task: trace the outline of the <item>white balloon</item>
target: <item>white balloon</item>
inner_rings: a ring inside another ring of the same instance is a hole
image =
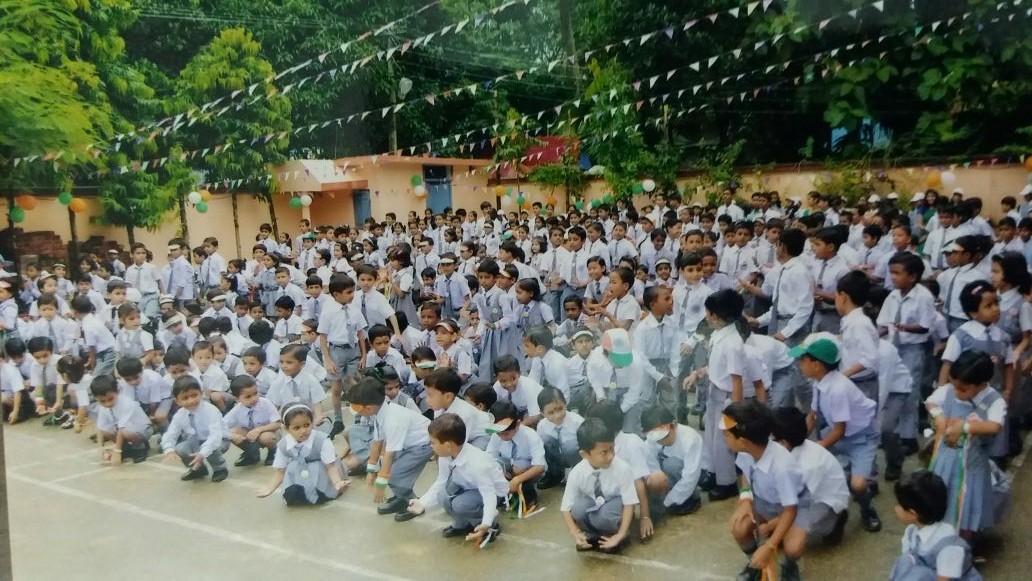
[[[303,194],[300,199],[302,206],[307,207],[311,205],[313,201],[312,195],[307,194]]]
[[[948,187],[954,185],[957,180],[956,174],[951,171],[945,171],[941,173],[940,179],[943,185]]]
[[[642,183],[643,190],[648,193],[650,193],[654,191],[656,187],[655,181],[651,179],[645,179]]]
[[[414,187],[414,192],[415,196],[421,198],[427,195],[427,190],[425,186],[421,184]]]
[[[515,206],[515,201],[513,196],[501,196],[501,206],[504,208],[511,208]]]
[[[190,203],[195,205],[202,201],[202,197],[200,193],[196,191],[192,191],[188,194],[187,198]]]

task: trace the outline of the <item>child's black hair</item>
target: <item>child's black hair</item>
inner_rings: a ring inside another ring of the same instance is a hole
[[[602,400],[591,405],[586,412],[585,417],[592,418],[599,418],[612,432],[617,433],[622,430],[624,415],[618,403],[612,400]]]
[[[918,522],[924,525],[932,524],[942,521],[946,514],[948,503],[948,489],[942,478],[931,472],[924,470],[919,470],[909,475],[895,484],[894,488],[897,504],[905,510],[912,511],[916,514]]]
[[[4,341],[4,356],[9,358],[20,357],[26,353],[26,344],[19,338],[9,338]]]
[[[796,228],[790,228],[783,231],[779,241],[782,247],[783,246],[790,257],[795,257],[801,255],[804,249],[806,239],[806,235],[803,231]]]
[[[30,338],[26,344],[27,353],[35,355],[34,354],[42,352],[48,352],[53,353],[54,349],[53,341],[49,337],[41,336]]]
[[[206,350],[214,354],[214,350],[210,342],[206,341],[196,341],[192,349],[192,354],[197,354],[198,352]]]
[[[513,372],[520,373],[520,365],[518,360],[512,355],[502,355],[495,360],[494,365],[496,374],[507,372]]]
[[[531,294],[531,300],[536,301],[540,301],[542,296],[540,285],[536,279],[531,278],[520,279],[516,284],[517,288]]]
[[[123,378],[127,378],[139,376],[143,373],[143,364],[138,358],[132,357],[123,357],[116,362],[115,368],[118,375]]]
[[[349,398],[351,402],[364,406],[371,405],[382,405],[385,398],[385,387],[382,381],[370,377],[366,377],[361,380],[351,389]]]
[[[514,421],[513,425],[522,419],[522,415],[513,403],[505,400],[500,400],[491,406],[490,411],[496,422],[509,419]]]
[[[974,351],[970,350],[962,352],[952,364],[949,372],[951,380],[958,380],[968,384],[977,385],[985,384],[991,380],[995,371],[995,366],[990,356],[982,351]]]
[[[652,305],[656,302],[664,291],[670,291],[668,287],[660,285],[655,285],[645,289],[643,295],[643,303],[646,309],[651,309]]]
[[[274,302],[274,306],[277,308],[286,310],[292,312],[296,307],[296,303],[291,297],[287,296],[281,296]]]
[[[378,324],[369,328],[368,337],[370,343],[382,337],[391,337],[392,332],[386,325]]]
[[[101,375],[92,379],[90,386],[90,392],[96,397],[118,392],[118,387],[117,382],[113,376],[109,375]]]
[[[197,332],[203,337],[207,337],[218,330],[216,321],[211,317],[204,317],[199,320],[197,324]]]
[[[443,368],[432,371],[424,380],[424,385],[428,388],[432,388],[443,393],[451,393],[457,396],[462,386],[463,381],[456,371],[450,368]]]
[[[437,361],[437,356],[430,347],[422,346],[414,349],[411,358],[414,363],[422,361]]]
[[[57,369],[58,373],[64,375],[69,383],[79,383],[85,374],[85,361],[80,357],[72,355],[67,355],[58,360],[57,365]]]
[[[1000,266],[1003,281],[1008,284],[1017,288],[1022,295],[1027,295],[1032,284],[1032,277],[1029,273],[1026,260],[1022,253],[1014,251],[1006,251],[992,257],[992,261]]]
[[[492,385],[486,382],[480,382],[472,385],[466,390],[465,397],[469,400],[471,400],[473,405],[478,406],[482,406],[485,411],[490,409],[497,401],[497,393]]]
[[[679,271],[688,266],[699,266],[702,262],[702,256],[697,252],[691,251],[689,252],[683,252],[678,255],[676,259],[676,266]]]
[[[538,393],[537,400],[538,405],[542,412],[547,405],[554,403],[561,403],[565,406],[567,402],[563,393],[558,389],[551,387],[545,387]]]
[[[177,378],[173,384],[172,391],[173,398],[178,398],[178,396],[188,391],[193,390],[202,391],[201,385],[194,376],[188,374]]]
[[[241,359],[248,357],[252,357],[258,360],[261,365],[264,366],[267,358],[266,351],[262,348],[257,346],[253,346],[244,350],[241,354]]]
[[[616,435],[601,419],[595,418],[588,418],[579,426],[576,433],[579,451],[590,452],[600,443],[613,443]]]
[[[837,282],[837,292],[842,293],[849,297],[852,303],[860,308],[867,302],[870,292],[871,283],[865,274],[859,271],[850,271],[841,276]]]
[[[769,408],[751,399],[731,403],[723,410],[723,414],[735,421],[736,425],[728,430],[737,437],[743,438],[754,444],[765,445],[769,442],[773,424],[773,420]]]
[[[623,283],[632,286],[635,280],[634,273],[632,269],[625,267],[616,267],[610,274],[618,279]]]
[[[164,356],[163,361],[166,368],[176,365],[189,365],[191,356],[190,352],[184,347],[174,346],[167,351]]]
[[[814,236],[814,238],[835,247],[836,253],[843,241],[838,230],[833,227],[825,227],[818,231]]]
[[[346,291],[355,288],[355,281],[347,275],[342,273],[336,273],[331,278],[328,288],[328,292],[332,295]]]
[[[233,378],[230,382],[229,388],[230,392],[234,397],[239,398],[241,392],[244,389],[257,386],[256,380],[248,374],[240,374]]]
[[[802,445],[808,437],[808,431],[806,423],[806,415],[796,407],[782,407],[773,410],[773,422],[772,433],[773,439],[778,441],[783,440],[788,442],[793,448]]]
[[[891,265],[900,265],[906,273],[914,276],[916,280],[920,280],[924,273],[924,261],[916,255],[910,252],[898,252],[889,259],[888,265],[891,269]]]
[[[972,313],[979,311],[982,300],[984,294],[996,292],[993,286],[987,281],[980,280],[978,281],[973,281],[965,285],[960,295],[960,304],[964,313],[970,317]],[[943,300],[949,300],[949,296]]]
[[[643,413],[641,422],[643,431],[649,431],[659,426],[674,423],[674,417],[671,411],[664,406],[657,403],[646,409]]]
[[[478,275],[481,274],[485,274],[494,277],[500,276],[500,268],[495,260],[491,259],[485,259],[478,265],[477,270]]]
[[[707,297],[704,303],[705,309],[722,321],[729,324],[741,317],[744,309],[744,300],[741,294],[731,289],[723,289],[712,294]]]
[[[93,312],[94,308],[92,301],[85,295],[78,295],[71,300],[70,307],[74,312],[81,314],[87,314]]]
[[[310,350],[308,346],[299,344],[286,344],[280,350],[280,357],[290,357],[303,364],[307,359]]]
[[[543,325],[540,325],[529,328],[525,335],[525,339],[533,345],[538,346],[545,347],[546,350],[552,350],[554,343],[554,338],[549,328]]]
[[[248,334],[250,339],[258,345],[263,346],[270,342],[273,338],[274,330],[271,324],[263,318],[262,320],[253,322],[248,328]]]
[[[428,430],[430,437],[431,437],[442,443],[452,443],[458,446],[462,446],[466,441],[467,429],[463,421],[458,415],[451,413],[445,413],[431,421]]]
[[[577,308],[583,310],[583,299],[575,295],[570,295],[563,299],[563,305],[564,307],[570,304],[573,304],[577,306]]]

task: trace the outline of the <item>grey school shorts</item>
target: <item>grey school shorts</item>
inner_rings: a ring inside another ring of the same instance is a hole
[[[351,346],[335,344],[329,345],[329,355],[338,370],[333,374],[328,373],[327,376],[329,380],[339,380],[346,376],[351,376],[358,373],[359,355],[359,351],[357,347],[352,345]]]

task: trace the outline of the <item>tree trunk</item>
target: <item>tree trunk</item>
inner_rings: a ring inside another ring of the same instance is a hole
[[[130,224],[126,224],[127,232],[127,236],[130,249],[134,243],[135,245],[135,230],[134,225]]]
[[[16,205],[13,191],[9,191],[6,196],[8,207],[7,227],[10,234],[9,239],[11,254],[9,258],[14,265],[15,272],[21,272],[21,264],[19,258],[19,253],[17,249],[17,237],[14,232],[15,224],[10,212]]]
[[[181,236],[186,242],[189,248],[189,231],[187,222],[186,203],[185,195],[179,193],[178,198],[179,213],[181,224]]]
[[[575,56],[576,48],[573,27],[573,0],[559,0],[560,23],[562,40],[567,57]],[[582,82],[575,58],[575,63],[571,65],[574,69],[573,74],[575,78],[575,85],[579,94],[581,92]]]
[[[238,201],[237,194],[234,190],[231,194],[232,209],[234,225],[235,239],[237,256],[242,256],[240,233],[238,207]]]
[[[273,231],[274,236],[278,244],[279,235],[278,225],[274,202],[274,194],[270,194],[267,201],[270,216],[270,220]]]
[[[69,209],[67,210],[70,228],[71,245],[70,260],[70,265],[75,265],[75,270],[78,270],[79,262],[79,245],[76,220],[76,214]]]

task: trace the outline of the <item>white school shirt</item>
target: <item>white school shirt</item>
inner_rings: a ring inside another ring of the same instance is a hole
[[[94,313],[100,313],[104,311],[106,307],[106,303],[101,293],[91,288],[87,293],[76,293],[76,295],[85,295],[90,301],[94,309]]]
[[[302,319],[307,320],[311,319],[318,322],[322,312],[328,303],[333,301],[332,297],[327,294],[321,294],[315,297],[308,297],[302,305]]]
[[[813,296],[814,278],[801,257],[794,257],[771,271],[767,281],[771,281],[771,300],[777,303],[777,310],[779,317],[788,319],[779,331],[785,337],[791,336],[808,324],[814,305]],[[758,318],[760,326],[770,325],[773,307]]]
[[[184,256],[180,256],[170,264],[170,278],[168,286],[168,293],[172,295],[178,300],[187,300],[195,298],[194,270],[190,263]]]
[[[567,410],[563,422],[559,425],[552,423],[548,418],[543,417],[537,425],[536,430],[543,441],[546,438],[552,438],[560,441],[562,450],[567,451],[579,450],[576,432],[584,421],[583,417],[575,412]]]
[[[638,252],[634,244],[626,238],[619,240],[613,240],[608,243],[608,253],[606,256],[608,260],[608,264],[617,264],[623,257],[638,257]]]
[[[586,498],[597,503],[596,492],[596,482],[604,499],[620,497],[623,506],[632,506],[638,504],[638,499],[635,487],[635,480],[630,465],[620,458],[614,458],[608,468],[596,469],[587,461],[583,459],[569,472],[561,503],[560,511],[570,512],[579,499]]]
[[[386,399],[373,419],[373,440],[383,442],[385,452],[396,453],[404,449],[425,445],[429,445],[428,427],[431,421],[419,413],[401,405],[391,403]]]
[[[497,459],[510,459],[514,465],[521,464],[528,464],[532,466],[541,466],[547,468],[544,446],[540,437],[536,431],[520,423],[510,441],[502,440],[498,434],[493,434],[485,450],[488,455]]]
[[[920,527],[915,524],[908,525],[901,539],[902,554],[907,555],[917,551],[919,547],[931,547],[946,538],[957,537],[957,531],[948,523],[941,521]],[[965,575],[965,551],[962,546],[952,545],[945,547],[937,553],[934,565],[935,574],[938,578],[951,579],[958,579]]]
[[[678,424],[676,428],[676,437],[674,443],[669,446],[663,446],[655,442],[649,441],[645,443],[647,452],[646,460],[651,472],[661,471],[662,467],[659,461],[659,455],[661,451],[668,457],[675,457],[682,460],[683,466],[680,479],[668,492],[663,501],[664,506],[668,507],[684,503],[695,491],[701,472],[701,466],[703,451],[703,444],[701,435],[689,426]]]
[[[879,387],[879,409],[884,402],[888,394],[893,393],[909,394],[912,390],[913,382],[911,373],[902,360],[897,347],[885,339],[880,339],[879,346],[877,368]]]
[[[814,385],[811,410],[815,412],[820,411],[829,425],[845,422],[846,426],[844,437],[849,437],[872,426],[877,412],[877,404],[865,396],[853,382],[837,371],[831,371],[821,380]]]
[[[752,247],[748,246],[740,247],[736,245],[726,248],[723,253],[720,270],[735,280],[743,280],[751,273],[758,271],[758,266],[755,251]]]
[[[116,340],[116,354],[120,355],[126,352],[127,348],[134,345],[140,345],[145,354],[155,349],[154,338],[152,334],[142,329],[130,331],[123,328],[118,333]]]
[[[446,353],[450,360],[450,367],[461,376],[467,378],[473,373],[473,362],[472,355],[461,343],[457,342],[446,350],[441,351]],[[438,351],[434,351],[439,355]]]
[[[413,263],[416,275],[420,277],[423,270],[427,268],[431,269],[436,273],[440,261],[440,257],[432,251],[428,254],[424,253],[421,251],[417,250]]]
[[[556,278],[563,280],[568,280],[569,273],[573,266],[573,254],[565,248],[561,246],[557,248],[551,248],[544,253],[539,262],[541,275],[546,278],[546,282],[551,279]]]
[[[577,385],[584,384],[588,382],[586,371],[588,358],[581,358],[578,354],[574,353],[567,360],[566,365],[566,369],[568,376],[568,385]]]
[[[623,460],[628,463],[631,469],[631,473],[635,480],[645,478],[651,473],[646,459],[648,452],[645,441],[636,435],[620,431],[616,434],[614,442],[615,452],[615,456]]]
[[[587,380],[592,389],[595,396],[599,401],[606,399],[606,390],[611,388],[615,377],[615,385],[619,388],[628,388],[621,402],[621,410],[626,413],[640,400],[643,386],[641,379],[647,373],[656,381],[662,379],[663,375],[650,365],[646,365],[645,357],[640,352],[632,351],[632,363],[626,367],[614,367],[608,356],[601,347],[596,347],[588,357],[586,371]]]
[[[171,391],[172,385],[171,378],[165,377],[150,369],[144,369],[141,375],[140,382],[135,388],[120,378],[118,382],[120,397],[131,394],[130,398],[142,404],[156,404],[171,398]]]
[[[228,392],[229,388],[229,380],[225,373],[217,363],[213,359],[211,364],[206,371],[201,372],[191,360],[191,365],[197,376],[206,395],[211,392]]]
[[[568,401],[570,397],[569,380],[567,369],[567,359],[554,349],[548,349],[543,357],[531,359],[531,369],[528,376],[543,386],[547,385],[560,391]]]
[[[811,268],[816,288],[824,292],[830,292],[834,294],[837,289],[837,282],[844,275],[850,271],[850,268],[845,261],[840,255],[836,255],[826,260],[817,259],[812,263]],[[834,301],[830,302],[821,302],[822,309],[834,311]]]
[[[251,341],[235,329],[223,335],[223,339],[225,340],[229,353],[238,357],[241,357],[243,352],[250,347],[257,346],[257,344]]]
[[[293,313],[291,316],[285,319],[283,318],[278,319],[274,328],[274,336],[282,338],[286,338],[292,335],[301,335],[303,319],[299,316]]]
[[[277,407],[264,397],[259,397],[254,406],[249,408],[240,403],[236,404],[224,417],[222,421],[227,433],[230,429],[238,427],[248,430],[280,421],[281,417]]]
[[[436,418],[446,413],[455,414],[462,420],[466,428],[466,437],[465,441],[468,443],[475,438],[487,434],[487,430],[493,423],[491,415],[487,412],[478,409],[460,397],[455,397],[448,408],[434,411],[434,417]]]
[[[790,452],[783,447],[773,442],[767,442],[764,452],[758,460],[751,455],[743,452],[737,454],[735,463],[749,484],[755,498],[784,507],[798,506],[800,496],[806,492],[802,470]]]
[[[112,333],[96,315],[92,314],[87,314],[80,320],[80,326],[84,342],[87,348],[91,347],[95,348],[97,355],[114,349],[115,345],[115,339]]]
[[[302,370],[296,376],[290,377],[282,372],[278,373],[275,379],[270,386],[268,392],[265,397],[275,406],[282,409],[286,405],[299,402],[310,406],[321,403],[328,396],[320,383],[309,373]]]
[[[367,324],[360,311],[354,305],[354,301],[346,306],[335,301],[327,304],[319,320],[317,332],[321,335],[326,335],[330,345],[349,345],[355,347],[359,339],[359,332],[366,328]]]
[[[33,324],[31,333],[32,337],[46,337],[51,338],[54,344],[55,353],[61,354],[69,352],[78,336],[78,326],[73,322],[67,319],[55,316],[52,321],[48,321],[42,318],[36,320]]]
[[[375,350],[371,349],[367,352],[365,364],[367,369],[375,367],[382,362],[395,369],[403,385],[410,383],[411,369],[405,361],[404,356],[396,349],[389,346],[387,351],[383,357],[379,356]]]
[[[877,373],[878,350],[879,335],[877,329],[861,308],[857,308],[841,318],[841,359],[839,369],[845,370],[857,363],[862,365],[864,370],[853,376],[858,379],[867,378]]]
[[[936,311],[934,298],[930,291],[923,285],[915,285],[904,297],[899,289],[893,290],[885,300],[877,318],[877,326],[888,329],[887,339],[901,345],[921,344],[929,341],[929,332],[921,333],[912,333],[904,331],[897,331],[895,327],[897,323],[905,325],[917,325],[930,330],[934,322]]]
[[[951,268],[940,273],[937,279],[940,286],[940,296],[943,301],[943,313],[949,317],[963,319],[969,319],[961,306],[960,296],[964,288],[968,283],[984,279],[984,276],[974,263],[962,266]]]
[[[958,328],[958,331],[962,330],[977,340],[985,340],[1010,345],[1010,337],[994,324],[987,326],[977,321],[969,320]],[[961,353],[960,341],[956,337],[956,331],[949,336],[941,357],[943,361],[953,362],[957,360]],[[1013,363],[1013,351],[1008,350],[1008,355],[1006,363]]]
[[[98,431],[105,433],[114,433],[121,429],[125,429],[132,433],[141,434],[150,426],[151,422],[140,406],[131,399],[118,396],[112,408],[108,408],[97,405],[96,422]]]
[[[388,319],[396,314],[394,309],[390,305],[388,300],[378,291],[374,289],[367,292],[356,289],[355,295],[351,304],[354,309],[361,312],[366,322],[366,329],[374,325],[387,325]],[[393,327],[388,326],[393,332]]]
[[[182,437],[196,436],[201,442],[199,451],[203,457],[207,457],[220,448],[226,436],[222,423],[222,415],[216,406],[206,401],[201,401],[196,409],[192,411],[182,408],[176,412],[160,442],[162,452],[173,449]]]
[[[837,513],[845,510],[848,506],[851,495],[841,464],[833,454],[815,441],[807,439],[799,446],[794,448],[791,453],[802,471],[803,479],[814,503],[823,503]]]
[[[585,299],[594,301],[595,302],[601,302],[605,295],[609,282],[609,278],[604,276],[597,280],[590,280],[585,287]]]
[[[754,349],[756,355],[768,369],[771,375],[776,371],[790,367],[795,364],[795,359],[788,354],[789,348],[786,344],[769,336],[756,333],[751,333],[749,337],[745,342],[746,347]],[[770,385],[771,377],[764,380],[766,385]]]
[[[743,341],[734,325],[728,325],[713,332],[711,336],[708,364],[708,376],[713,386],[728,393],[732,393],[732,376],[736,375],[742,378],[744,389],[746,381],[746,354]]]
[[[986,420],[998,424],[1002,426],[1006,418],[1007,412],[1007,403],[1003,397],[999,397],[986,411]],[[936,388],[932,394],[926,399],[926,403],[938,408],[942,408],[945,403],[947,393],[955,388],[950,382]],[[990,386],[984,389],[992,389]]]
[[[496,393],[498,401],[509,401],[520,411],[525,413],[529,417],[541,415],[541,411],[537,401],[538,394],[542,391],[543,387],[540,384],[529,377],[522,376],[517,379],[517,388],[511,392],[504,389],[497,380],[493,386]]]
[[[705,317],[705,311],[704,304],[707,297],[715,291],[700,281],[697,285],[689,285],[685,283],[675,285],[673,292],[673,315],[681,335],[680,340],[682,344],[689,343],[689,339],[696,331],[699,324]]]
[[[299,287],[291,282],[284,287],[277,286],[274,291],[274,301],[284,296],[288,296],[295,302],[295,308],[304,304],[306,300],[305,292]]]
[[[613,315],[613,318],[619,321],[630,321],[632,329],[639,321],[642,311],[639,304],[631,292],[629,292],[620,298],[614,298],[606,307],[606,311]]]
[[[13,396],[14,393],[25,389],[24,382],[18,366],[9,361],[0,362],[0,390],[6,396]]]
[[[287,449],[298,448],[297,458],[306,458],[313,452],[314,440],[311,435],[303,442],[299,444],[288,431],[284,436],[284,444]],[[319,451],[319,459],[322,464],[327,465],[334,463],[337,458],[332,442],[329,438],[323,438]],[[290,462],[290,458],[285,454],[276,454],[272,467],[279,470],[284,470]]]
[[[508,483],[505,478],[501,467],[488,453],[470,445],[463,445],[454,458],[442,456],[438,458],[438,476],[419,500],[427,510],[438,506],[442,491],[446,491],[446,486],[450,483],[465,491],[477,490],[481,497],[483,510],[481,525],[490,527],[495,521],[498,514],[497,507],[498,497],[504,497],[508,492]]]
[[[131,264],[126,268],[125,279],[126,283],[140,291],[142,295],[156,294],[160,290],[159,285],[160,277],[159,273],[152,263],[146,262],[142,265]]]
[[[189,351],[191,351],[198,338],[196,333],[190,328],[185,325],[181,325],[181,330],[177,335],[167,329],[158,331],[158,339],[161,343],[166,351],[176,344],[180,344]]]
[[[633,333],[633,340],[637,347],[637,350],[651,362],[655,360],[663,360],[664,374],[677,375],[680,359],[681,334],[676,324],[676,319],[671,315],[665,316],[661,322],[657,320],[654,314],[649,313],[636,327]]]
[[[732,203],[726,205],[722,205],[718,207],[715,213],[715,218],[719,218],[721,216],[726,214],[732,219],[732,223],[742,222],[745,218],[745,212],[739,205]]]
[[[581,288],[589,281],[589,277],[587,267],[587,261],[591,258],[591,254],[583,247],[578,251],[570,253],[570,262],[568,270],[564,272],[563,279],[565,280],[576,288]]]
[[[610,258],[608,245],[600,239],[598,239],[593,242],[589,240],[584,240],[584,246],[587,250],[589,257],[594,256],[598,256],[603,258],[607,262],[607,266],[611,267],[612,266],[609,262]]]
[[[277,373],[266,367],[262,367],[257,376],[252,376],[256,383],[259,393],[263,397],[267,395],[272,385],[277,380]]]

